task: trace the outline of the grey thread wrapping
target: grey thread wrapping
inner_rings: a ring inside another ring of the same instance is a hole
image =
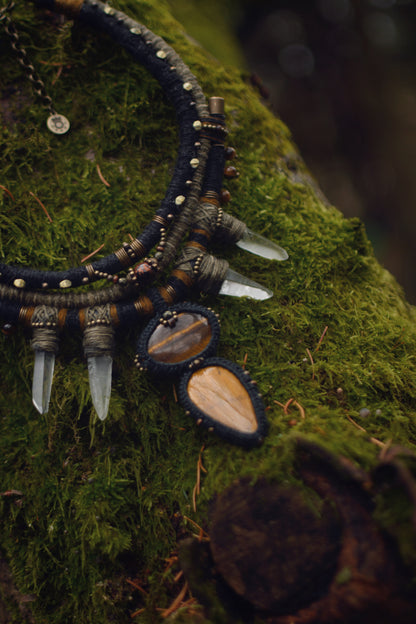
[[[99,357],[105,355],[112,355],[114,347],[114,330],[112,324],[109,304],[102,306],[97,306],[86,309],[85,316],[86,326],[84,330],[83,341],[83,345],[84,353],[87,358],[94,357]]]
[[[43,351],[57,354],[59,348],[58,327],[58,309],[46,306],[38,306],[35,310],[32,316],[31,322],[33,329],[33,337],[31,343],[32,349],[36,351]]]

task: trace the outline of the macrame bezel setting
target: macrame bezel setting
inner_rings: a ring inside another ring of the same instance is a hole
[[[148,324],[140,335],[137,346],[135,362],[137,367],[156,376],[180,376],[184,371],[192,370],[208,357],[214,355],[218,346],[220,334],[220,324],[217,315],[210,309],[200,305],[189,302],[184,302],[167,308],[155,316]],[[170,354],[162,354],[159,348],[159,354],[155,357],[152,342],[158,334],[162,334],[162,340],[164,344],[172,347]],[[192,342],[192,346],[188,345],[182,349],[182,353],[191,354],[187,357],[183,357],[175,346],[176,338],[186,334]],[[198,334],[192,330],[192,325],[186,325],[187,321],[192,323],[192,318],[194,323],[199,323],[203,331],[203,338],[198,342]]]

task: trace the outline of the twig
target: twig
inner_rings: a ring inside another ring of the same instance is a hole
[[[34,193],[30,191],[30,195],[34,198],[41,207],[45,213],[50,223],[54,222],[53,221],[47,210],[45,206],[41,201]]]
[[[288,409],[291,404],[294,400],[294,398],[291,398],[284,404],[276,400],[274,400],[274,403],[280,406],[283,410],[285,415],[287,415],[289,414]]]
[[[138,615],[145,612],[146,609],[145,608],[141,608],[139,609],[133,613],[131,615],[132,620],[134,618]]]
[[[286,406],[282,403],[276,400],[274,400],[274,403],[278,405],[283,408]]]
[[[178,403],[178,398],[175,384],[172,385],[174,398],[175,403]]]
[[[98,174],[100,178],[100,179],[106,187],[110,187],[111,186],[108,182],[104,177],[101,171],[99,164],[97,163],[96,167],[97,169]]]
[[[291,404],[294,400],[294,398],[290,398],[283,407],[284,411],[284,412],[287,416],[289,413],[288,409]]]
[[[184,515],[183,518],[191,523],[194,527],[198,529],[200,533],[200,537],[199,538],[201,542],[205,535],[205,539],[209,540],[209,535],[205,532],[203,528],[194,521],[188,517]]]
[[[164,570],[164,574],[166,574],[174,564],[178,562],[178,556],[176,555],[174,555],[165,560],[167,564],[165,569]]]
[[[383,449],[385,448],[387,444],[373,437],[371,437],[369,438],[372,443],[378,446]],[[387,443],[391,443],[391,439],[390,441]]]
[[[205,446],[206,445],[203,445],[200,451],[197,463],[197,476],[196,483],[193,490],[193,508],[196,513],[196,496],[200,494],[201,471],[201,470],[206,473],[207,473],[207,471],[203,465],[202,462],[202,454],[204,450]]]
[[[100,248],[98,248],[83,258],[81,259],[81,263],[82,263],[88,260],[104,248],[104,242],[103,244],[98,247]]]
[[[16,201],[12,193],[4,186],[0,184],[0,189],[2,189],[14,202]]]
[[[56,81],[57,82],[61,75],[63,70],[63,66],[61,64],[58,68],[58,70],[55,77],[52,81],[52,85],[55,85]]]
[[[302,419],[304,420],[305,418],[305,411],[303,407],[296,401],[294,401],[293,404],[296,408],[297,407],[300,413]]]
[[[144,595],[146,596],[149,594],[135,581],[130,579],[126,579],[127,583],[139,591]]]
[[[277,404],[281,407],[282,407],[285,415],[289,415],[289,407],[292,403],[299,411],[302,419],[305,419],[305,409],[301,406],[299,402],[297,401],[292,397],[284,404],[280,403],[279,401],[275,400],[274,403]]]
[[[321,345],[326,333],[328,329],[328,326],[325,326],[324,330],[319,340],[316,349],[315,347],[315,351],[316,353],[319,349]]]
[[[169,607],[162,612],[161,615],[164,618],[166,618],[178,609],[182,602],[188,590],[189,587],[187,582],[186,581],[182,589],[178,595]]]
[[[363,432],[367,433],[366,429],[365,429],[360,425],[357,423],[347,414],[347,419],[357,428]]]
[[[390,440],[386,443],[384,443],[376,438],[370,436],[369,439],[372,443],[378,446],[383,449],[384,449],[389,446],[390,446],[392,441]],[[356,428],[365,433],[368,433],[367,430],[357,423],[347,414],[347,418]]]
[[[307,348],[306,347],[306,351],[308,355],[312,365],[312,380],[316,379],[315,378],[314,367],[314,361],[311,353],[309,349]]]

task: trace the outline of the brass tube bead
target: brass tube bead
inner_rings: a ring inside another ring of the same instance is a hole
[[[215,96],[210,98],[209,99],[209,112],[212,114],[219,114],[223,115],[224,113],[224,98]]]

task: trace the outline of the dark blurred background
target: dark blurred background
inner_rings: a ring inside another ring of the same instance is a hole
[[[408,300],[416,304],[416,171],[416,0],[239,0],[238,35],[255,82],[262,82],[264,95],[269,94],[269,102],[275,112],[287,123],[309,168],[319,182],[328,199],[348,217],[359,216],[365,223],[377,256],[383,265],[391,271],[405,289]]]

